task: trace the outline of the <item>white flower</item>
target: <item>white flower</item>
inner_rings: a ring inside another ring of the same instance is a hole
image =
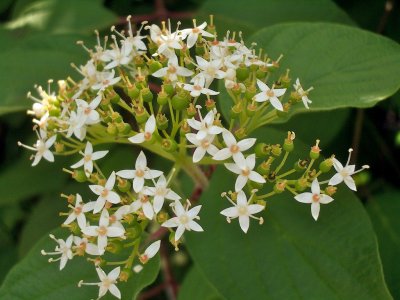
[[[90,255],[98,256],[101,255],[97,246],[98,245],[92,244],[94,243],[89,243],[87,238],[81,238],[77,236],[74,236],[73,239],[74,243],[76,246],[75,248],[78,254],[82,255],[85,253],[89,254]]]
[[[133,202],[130,206],[131,207],[131,211],[135,212],[139,210],[140,208],[141,210],[142,208],[144,216],[150,220],[152,220],[154,216],[154,209],[152,204],[150,201],[149,197],[142,192],[139,192],[137,196],[137,200]]]
[[[104,54],[102,55],[101,59],[106,62],[111,61],[105,66],[105,70],[114,68],[120,65],[125,65],[127,64],[132,60],[132,56],[131,56],[133,48],[133,44],[124,42],[121,47],[122,48],[119,47],[117,42],[115,36],[111,36],[114,40],[114,49],[110,50],[106,50]]]
[[[286,89],[275,89],[273,88],[271,89],[264,83],[261,80],[257,79],[257,84],[261,91],[261,92],[257,94],[253,97],[256,102],[264,102],[269,100],[272,106],[278,110],[283,111],[283,107],[281,102],[279,101],[278,97],[282,96],[285,93]]]
[[[96,97],[89,103],[84,100],[80,99],[75,99],[78,109],[77,115],[81,116],[83,120],[84,118],[83,124],[89,124],[87,125],[95,124],[100,122],[100,116],[96,109],[100,103],[102,99],[102,95],[101,94]]]
[[[203,228],[199,224],[194,221],[195,219],[199,219],[198,214],[201,208],[201,205],[192,208],[192,209],[188,210],[190,205],[189,206],[189,202],[185,209],[179,201],[175,201],[173,208],[173,210],[176,216],[164,222],[161,226],[169,228],[172,227],[177,227],[175,235],[175,241],[179,240],[183,234],[185,230],[193,230],[199,232],[203,231]]]
[[[93,90],[99,90],[99,92],[100,92],[106,89],[106,88],[115,84],[122,78],[120,77],[115,77],[114,79],[115,74],[115,70],[113,69],[109,72],[105,71],[101,72],[99,72],[96,74],[97,78],[97,83],[93,84],[92,87]]]
[[[153,202],[153,208],[155,213],[157,214],[162,208],[165,199],[172,200],[179,200],[182,198],[168,187],[168,183],[164,175],[161,175],[158,180],[154,187],[146,187],[143,192],[145,195],[152,196],[154,197]]]
[[[224,148],[218,151],[213,157],[214,160],[225,160],[229,158],[229,157],[233,157],[234,161],[238,161],[243,160],[244,156],[243,156],[242,152],[247,150],[255,144],[256,140],[255,138],[251,138],[240,140],[242,141],[237,142],[233,134],[230,131],[226,130],[222,132],[223,139],[227,147],[228,148]]]
[[[98,299],[102,297],[109,291],[113,295],[119,299],[121,299],[121,293],[116,285],[116,283],[120,273],[120,267],[118,267],[114,268],[107,276],[105,273],[100,267],[97,267],[96,270],[100,280],[100,282],[96,283],[86,283],[81,280],[78,284],[78,287],[81,287],[83,285],[95,285],[99,286],[99,290]]]
[[[215,78],[220,79],[224,78],[226,74],[225,73],[224,71],[220,70],[221,69],[223,65],[221,60],[214,60],[208,61],[203,58],[199,56],[196,56],[196,59],[198,66],[201,70],[201,71],[197,76],[193,78],[193,82],[196,78],[200,77],[204,77],[206,81],[206,86],[208,87]]]
[[[344,182],[351,190],[356,191],[356,185],[352,177],[351,176],[365,169],[369,169],[368,165],[361,166],[363,167],[355,172],[355,165],[349,165],[351,156],[353,149],[349,148],[349,155],[345,166],[343,168],[343,166],[336,158],[332,158],[333,160],[333,165],[337,173],[330,179],[328,184],[331,185],[337,185],[344,181]]]
[[[154,115],[151,115],[146,122],[144,132],[139,133],[134,136],[130,137],[128,140],[133,143],[138,144],[142,143],[146,141],[150,141],[154,132],[156,128],[156,121]]]
[[[183,84],[183,89],[190,92],[190,95],[193,97],[198,97],[202,94],[207,95],[216,95],[220,93],[204,87],[205,83],[205,78],[203,77],[196,77],[196,78],[193,85],[189,84]]]
[[[18,145],[23,147],[29,150],[35,151],[36,153],[33,161],[32,166],[36,166],[40,161],[43,158],[50,162],[54,162],[54,157],[53,153],[49,150],[52,147],[56,140],[57,136],[55,135],[46,140],[47,136],[46,132],[40,129],[40,133],[37,133],[39,139],[36,142],[33,147],[25,145],[18,141]]]
[[[214,155],[218,152],[218,148],[214,145],[212,143],[215,136],[213,135],[209,135],[204,138],[200,140],[196,138],[197,135],[193,133],[187,133],[186,136],[187,140],[191,142],[192,144],[196,146],[196,148],[193,154],[193,162],[196,163],[200,161],[204,156],[206,152],[210,154],[210,155]]]
[[[132,212],[131,206],[129,205],[124,205],[120,207],[119,207],[114,214],[110,216],[109,220],[111,225],[124,229],[124,228],[120,220],[122,220],[124,216]]]
[[[82,231],[85,235],[92,236],[97,236],[97,246],[101,255],[103,254],[107,245],[108,237],[117,237],[124,238],[125,230],[119,227],[110,225],[110,220],[108,210],[104,209],[101,214],[99,222],[99,226],[89,226],[82,229]]]
[[[133,179],[133,188],[136,193],[140,192],[143,188],[145,179],[153,179],[158,177],[162,175],[162,172],[157,170],[152,170],[147,167],[147,160],[145,154],[141,151],[136,161],[135,166],[135,170],[122,170],[116,173],[117,175],[123,178],[129,179]]]
[[[235,185],[235,191],[237,192],[243,189],[249,179],[250,180],[259,183],[266,183],[265,179],[258,173],[253,170],[255,166],[255,154],[251,154],[246,159],[238,157],[237,162],[233,163],[226,163],[225,166],[230,171],[239,175],[237,178]]]
[[[73,254],[71,249],[73,240],[73,235],[70,235],[65,241],[61,239],[56,239],[54,235],[50,234],[49,237],[59,244],[56,247],[54,252],[46,252],[43,250],[41,250],[41,254],[44,255],[61,255],[60,257],[56,259],[50,258],[49,261],[50,262],[60,261],[60,270],[62,270],[65,266],[68,260],[70,260],[73,258]]]
[[[257,204],[249,204],[254,194],[254,192],[248,201],[244,192],[241,189],[237,194],[237,200],[235,204],[224,192],[223,194],[233,205],[233,207],[226,208],[220,212],[222,215],[226,216],[229,223],[231,219],[238,218],[240,226],[243,232],[247,233],[249,228],[250,218],[257,219],[262,225],[263,221],[263,218],[257,218],[252,215],[262,211],[265,207],[261,205]]]
[[[149,259],[153,258],[158,252],[160,248],[161,242],[159,239],[158,241],[154,242],[147,248],[146,249],[143,254],[139,256],[139,259],[142,264],[146,264],[147,263]]]
[[[179,66],[178,59],[176,55],[172,55],[169,59],[168,62],[168,66],[160,69],[153,73],[152,76],[159,78],[164,77],[172,82],[174,82],[178,81],[178,76],[182,76],[184,77],[191,76],[194,72],[186,68]]]
[[[200,110],[201,106],[197,106],[199,113],[200,121],[195,120],[194,118],[190,119],[187,120],[189,126],[194,129],[198,131],[196,135],[197,140],[202,140],[208,136],[209,135],[215,135],[221,133],[224,129],[221,127],[214,125],[214,120],[216,112],[216,110],[210,110],[204,118],[205,119],[202,118]]]
[[[297,77],[296,82],[293,86],[294,88],[301,98],[305,107],[308,109],[309,109],[308,103],[309,104],[313,103],[312,102],[308,97],[308,93],[312,90],[313,90],[313,87],[311,87],[307,90],[305,92],[300,83],[299,78],[298,79]]]
[[[93,161],[103,158],[109,151],[101,151],[93,152],[93,147],[91,143],[87,142],[84,153],[80,152],[83,156],[83,158],[79,161],[70,167],[73,168],[78,168],[82,166],[84,166],[84,170],[87,177],[89,177],[91,173],[92,175],[93,169]]]
[[[74,208],[73,206],[71,212],[63,224],[67,225],[71,223],[76,220],[78,224],[81,229],[85,227],[86,227],[86,218],[84,213],[85,213],[94,209],[95,202],[93,201],[85,204],[82,202],[82,198],[80,194],[76,194],[76,200]]]
[[[96,201],[95,207],[94,208],[93,213],[97,213],[102,210],[106,202],[107,201],[111,203],[115,204],[120,202],[120,197],[116,192],[112,191],[112,190],[114,186],[116,177],[115,172],[112,172],[106,183],[104,187],[100,185],[89,185],[89,187],[95,194],[99,196]]]
[[[205,37],[213,37],[215,36],[210,33],[205,31],[204,28],[206,28],[207,24],[206,22],[202,23],[201,25],[197,26],[195,20],[193,22],[195,27],[187,29],[184,29],[181,31],[184,37],[182,38],[185,39],[187,35],[187,46],[188,48],[192,48],[195,44],[198,38],[199,34],[200,34]]]
[[[86,134],[86,126],[84,125],[86,120],[85,116],[81,113],[77,113],[73,110],[70,114],[70,117],[68,121],[68,125],[69,125],[66,136],[70,137],[74,134],[78,139],[82,141],[85,138]]]
[[[320,209],[320,204],[327,204],[333,201],[334,199],[327,195],[323,194],[320,193],[320,187],[317,178],[313,180],[311,187],[311,194],[310,192],[306,192],[301,194],[296,195],[294,198],[298,201],[302,203],[311,203],[311,213],[314,219],[317,220],[319,215]]]

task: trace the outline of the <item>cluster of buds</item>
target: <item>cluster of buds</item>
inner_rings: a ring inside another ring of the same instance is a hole
[[[64,195],[71,210],[62,214],[66,216],[63,226],[72,232],[65,241],[51,236],[57,244],[54,252],[41,251],[45,255],[57,255],[61,270],[76,255],[91,255],[101,282],[95,283],[80,282],[78,286],[94,284],[100,287],[99,298],[109,292],[120,299],[121,295],[116,282],[130,278],[133,270],[138,273],[148,261],[158,253],[161,241],[154,241],[147,231],[150,226],[166,227],[170,232],[169,240],[177,250],[185,231],[204,231],[198,223],[201,204],[192,208],[189,200],[185,201],[170,187],[178,172],[185,171],[201,189],[207,187],[208,179],[200,166],[220,164],[238,176],[232,191],[222,193],[233,206],[220,211],[229,220],[238,218],[241,229],[247,233],[251,218],[263,223],[263,217],[253,216],[265,209],[267,198],[286,191],[293,194],[296,201],[311,204],[312,217],[317,220],[321,203],[330,203],[338,185],[343,181],[352,190],[356,189],[352,175],[357,172],[349,159],[344,167],[334,156],[324,160],[320,156],[319,140],[311,149],[309,157],[299,159],[294,166],[283,172],[289,155],[294,149],[295,132],[289,132],[282,145],[267,144],[250,137],[254,130],[283,116],[296,104],[301,103],[307,108],[311,102],[308,95],[312,88],[304,89],[298,78],[292,86],[288,69],[271,82],[271,74],[278,72],[281,56],[275,60],[255,49],[256,45],[246,46],[240,34],[227,32],[222,40],[217,39],[217,33],[211,15],[209,25],[205,22],[198,26],[194,19],[192,28],[172,30],[170,21],[161,23],[161,27],[143,22],[138,30],[133,29],[129,16],[126,30],[120,31],[112,27],[110,36],[101,40],[97,32],[97,44],[92,49],[79,42],[91,57],[84,66],[71,65],[84,77],[77,83],[70,78],[58,82],[58,93],[51,93],[51,80],[47,92],[37,86],[39,97],[28,95],[34,102],[29,114],[33,115],[34,128],[39,140],[32,146],[20,145],[35,152],[32,166],[37,165],[42,158],[50,162],[54,162],[54,155],[82,155],[78,162],[64,170],[79,182],[86,183],[96,199],[84,201],[80,195]],[[120,143],[135,145],[173,162],[174,166],[168,174],[149,168],[145,153],[140,151],[133,168],[104,174],[96,161],[107,156],[109,151],[94,151],[94,145]],[[215,87],[219,80],[231,99],[230,119],[223,120],[217,109],[219,103],[211,97],[219,94]],[[116,253],[127,246],[132,248],[131,255],[119,263],[107,261],[103,258],[105,252]],[[330,179],[318,182],[318,177],[331,171],[333,166],[336,172]],[[121,264],[106,274],[101,267]],[[314,168],[318,159],[322,160],[318,168]],[[321,191],[322,183],[328,185]],[[310,187],[312,192],[303,192]]]

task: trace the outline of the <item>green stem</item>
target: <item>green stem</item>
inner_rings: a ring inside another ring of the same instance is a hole
[[[288,157],[289,153],[290,152],[286,151],[284,157],[278,167],[276,168],[275,173],[278,174],[278,173],[285,163]]]

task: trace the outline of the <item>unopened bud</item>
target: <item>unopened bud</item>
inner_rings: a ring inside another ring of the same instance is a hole
[[[325,189],[325,193],[329,196],[331,196],[335,194],[337,190],[337,187],[333,186],[327,186]]]
[[[265,157],[270,154],[271,148],[271,146],[264,143],[257,143],[255,147],[255,153],[257,157]]]
[[[323,173],[329,172],[331,169],[333,165],[333,160],[332,158],[328,158],[321,162],[319,166],[319,170]]]
[[[303,191],[308,187],[308,183],[307,179],[303,178],[301,178],[296,181],[295,186],[296,191],[300,191],[299,192]]]
[[[316,140],[316,144],[312,147],[311,148],[311,149],[309,154],[311,159],[315,159],[314,160],[319,158],[321,150],[319,147],[319,144],[320,140]]]
[[[167,139],[163,139],[161,144],[163,149],[167,151],[168,152],[175,152],[178,147],[178,146],[175,140],[165,138]]]
[[[271,145],[271,154],[275,156],[275,157],[279,157],[281,155],[282,151],[282,149],[280,145],[278,144],[274,144],[276,145]]]
[[[283,192],[285,190],[287,182],[286,180],[282,180],[284,181],[280,181],[275,184],[273,188],[273,191],[278,194]]]

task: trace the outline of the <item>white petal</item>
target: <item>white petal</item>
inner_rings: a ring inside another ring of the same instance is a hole
[[[124,229],[114,226],[112,226],[107,228],[107,236],[112,237],[119,237],[123,236],[125,231],[124,230]]]
[[[266,182],[265,178],[258,173],[254,171],[251,171],[249,175],[249,179],[252,181],[259,183],[264,183]]]
[[[201,147],[197,147],[194,152],[193,155],[193,162],[196,163],[200,161],[204,156],[206,152],[206,149],[205,149]]]
[[[274,108],[278,110],[283,111],[283,106],[282,104],[277,97],[272,97],[268,100],[270,100],[270,102]]]
[[[121,299],[121,293],[117,286],[114,284],[113,284],[109,286],[109,290],[111,294],[115,296],[116,298]]]
[[[268,86],[263,82],[261,80],[257,79],[257,84],[260,90],[264,92],[270,90]]]
[[[255,144],[256,140],[255,138],[247,138],[249,139],[244,139],[238,142],[237,144],[240,150],[241,151],[245,151],[252,147]]]
[[[144,133],[139,133],[127,139],[132,143],[139,144],[144,142],[145,140]]]
[[[192,219],[196,217],[199,213],[201,209],[202,205],[197,205],[199,206],[196,206],[191,209],[187,212],[187,215]]]
[[[241,174],[241,170],[236,164],[232,163],[226,163],[224,164],[227,169],[232,172],[237,174]]]
[[[136,177],[135,179],[134,177],[133,184],[133,188],[136,193],[139,193],[142,189],[144,185],[144,178],[142,177]]]
[[[155,256],[158,252],[160,248],[161,242],[159,239],[158,241],[154,242],[145,250],[144,254],[146,254],[149,259]]]
[[[107,190],[111,190],[114,186],[116,178],[116,176],[115,172],[112,172],[105,185],[105,187]]]
[[[140,169],[142,170],[146,169],[147,165],[147,160],[145,155],[143,151],[141,151],[137,158],[135,166],[136,170]]]
[[[96,236],[98,235],[97,228],[98,230],[98,226],[87,226],[89,227],[82,228],[82,232],[86,235],[91,236]]]
[[[242,176],[244,175],[239,175],[237,178],[237,179],[235,183],[235,191],[239,191],[243,189],[243,188],[246,184],[248,180],[248,177]]]
[[[319,202],[323,204],[327,204],[333,201],[334,199],[331,197],[327,195],[320,195],[320,197]]]
[[[239,192],[238,190],[237,197],[237,204],[243,206],[247,206],[247,199],[245,194],[241,189]]]
[[[94,215],[95,214],[101,211],[103,208],[105,204],[106,200],[102,197],[98,197],[97,201],[96,201],[93,211]]]
[[[185,226],[181,225],[179,225],[175,233],[175,241],[178,241],[181,237],[183,234],[185,230]]]
[[[221,214],[227,217],[234,218],[238,217],[238,211],[236,207],[236,206],[234,207],[230,207],[225,209],[220,212],[220,214]]]
[[[97,160],[102,158],[107,155],[109,151],[96,151],[98,152],[94,152],[92,155],[92,160]]]
[[[107,196],[107,201],[111,203],[115,204],[120,202],[120,197],[116,192],[110,191],[109,192]]]
[[[314,194],[318,194],[319,196],[320,192],[320,188],[317,178],[315,178],[312,183],[311,188],[312,193]]]
[[[239,223],[242,230],[243,230],[246,234],[249,228],[249,225],[250,221],[248,216],[244,216],[243,215],[239,216]]]
[[[154,115],[151,115],[147,121],[145,125],[145,132],[153,133],[155,131],[156,125],[156,121]]]
[[[329,180],[328,184],[331,185],[336,185],[340,184],[343,180],[342,174],[338,173],[336,174]]]
[[[152,220],[154,216],[154,211],[152,206],[150,202],[147,202],[142,205],[143,212],[147,219]]]
[[[350,176],[348,176],[344,178],[344,181],[345,183],[351,190],[356,191],[357,191],[356,185],[352,177]]]
[[[164,222],[164,223],[160,226],[169,228],[172,227],[177,227],[178,225],[178,221],[177,223],[178,218],[176,217],[174,217],[170,219]]]
[[[193,221],[190,221],[188,225],[190,229],[196,231],[196,232],[200,232],[204,231],[202,227],[199,224],[192,220]]]
[[[84,160],[82,157],[82,159],[70,167],[73,168],[78,168],[84,165]]]
[[[123,170],[119,171],[115,174],[123,178],[128,179],[133,179],[135,176],[135,170]]]
[[[294,197],[298,202],[305,203],[311,203],[312,201],[313,194],[308,192],[304,192],[306,193],[299,194]]]
[[[252,215],[257,213],[263,210],[264,210],[265,207],[261,205],[257,204],[253,204],[248,206],[248,212]]]
[[[232,153],[229,148],[225,148],[220,150],[213,156],[214,161],[215,160],[223,160],[227,159],[232,156]]]
[[[317,221],[319,215],[320,209],[320,204],[317,202],[312,202],[311,207],[311,211],[313,218]]]

